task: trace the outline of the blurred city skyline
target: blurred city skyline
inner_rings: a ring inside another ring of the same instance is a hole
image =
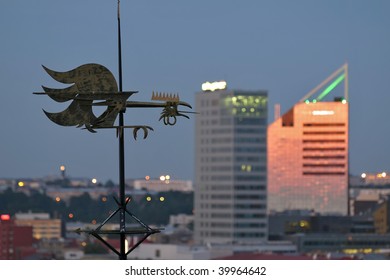
[[[387,77],[390,69],[390,36],[387,31],[390,21],[387,15],[390,5],[388,1],[330,1],[316,2],[300,0],[296,1],[199,1],[186,3],[176,0],[164,2],[152,0],[147,2],[121,1],[122,39],[124,90],[139,90],[130,100],[150,100],[152,91],[179,92],[181,100],[194,104],[194,97],[204,81],[226,80],[229,89],[267,90],[269,99],[268,110],[268,123],[273,122],[273,107],[275,103],[281,103],[281,113],[286,112],[308,92],[345,62],[349,64],[350,119],[350,173],[389,171],[390,155],[386,148],[390,138],[386,123],[390,115],[387,105],[390,100]],[[0,64],[2,99],[0,103],[0,116],[2,123],[0,154],[0,178],[39,177],[59,173],[59,165],[66,164],[68,176],[96,178],[101,181],[118,180],[118,146],[114,131],[100,131],[94,134],[72,127],[61,127],[50,122],[42,112],[42,108],[50,112],[62,111],[66,104],[56,104],[47,98],[31,95],[35,91],[40,91],[40,85],[57,86],[42,68],[41,64],[58,71],[66,71],[86,63],[98,63],[107,67],[117,77],[117,25],[116,17],[117,1],[74,1],[58,2],[39,0],[33,3],[9,2],[0,6],[0,33],[2,37]],[[154,128],[148,139],[134,141],[130,132],[126,136],[126,178],[154,177],[169,173],[174,179],[194,179],[194,116],[189,120],[180,118],[176,126],[166,127],[158,121],[160,110],[128,110],[125,116],[125,124],[146,124]]]

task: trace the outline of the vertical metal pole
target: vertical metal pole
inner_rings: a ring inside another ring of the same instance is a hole
[[[119,193],[120,209],[119,213],[120,219],[120,251],[119,260],[127,260],[125,241],[126,243],[126,236],[125,232],[126,228],[125,219],[126,208],[125,195],[125,161],[124,152],[125,154],[124,145],[124,128],[123,130],[124,123],[123,110],[119,114],[119,124],[120,128],[119,139]],[[118,0],[118,12],[117,16],[118,22],[118,57],[119,79],[119,91],[122,92],[122,63],[121,46],[120,11],[120,0]]]

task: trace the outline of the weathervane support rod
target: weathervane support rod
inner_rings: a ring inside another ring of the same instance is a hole
[[[126,211],[125,190],[125,161],[124,138],[124,129],[120,128],[124,126],[124,111],[119,112],[119,126],[122,133],[119,133],[119,188],[120,216],[120,250],[119,259],[123,260],[127,260],[126,247],[126,230],[125,215]],[[119,90],[121,93],[123,89],[122,84],[122,64],[121,41],[121,35],[120,12],[120,0],[118,0],[118,8],[117,12],[118,26],[118,61],[119,83]]]

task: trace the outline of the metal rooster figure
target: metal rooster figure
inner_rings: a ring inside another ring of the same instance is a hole
[[[72,100],[68,108],[61,112],[55,113],[44,112],[49,119],[58,125],[83,127],[89,131],[95,133],[96,129],[111,128],[116,128],[119,135],[126,128],[132,128],[135,139],[139,129],[143,129],[145,139],[148,135],[148,130],[153,130],[151,127],[142,125],[132,126],[115,126],[114,124],[119,113],[124,111],[128,108],[147,108],[160,107],[164,108],[162,112],[159,120],[163,120],[165,125],[172,125],[176,124],[176,116],[189,117],[183,113],[193,113],[178,110],[178,106],[180,105],[192,108],[188,103],[180,101],[178,94],[153,93],[151,99],[165,102],[149,102],[127,101],[127,99],[138,91],[119,92],[116,80],[111,72],[104,66],[97,64],[85,64],[67,72],[58,72],[51,70],[44,66],[45,71],[55,80],[61,83],[73,85],[63,89],[54,89],[42,86],[44,92],[39,92],[33,93],[47,95],[54,100],[58,102],[66,102]],[[95,106],[105,106],[108,108],[99,116],[95,116],[92,109]]]
[[[144,125],[124,125],[123,116],[127,108],[162,108],[160,119],[166,125],[175,125],[179,116],[190,118],[186,114],[195,112],[179,111],[178,106],[185,106],[192,109],[190,104],[180,101],[178,94],[152,93],[152,102],[128,101],[128,99],[138,91],[122,91],[121,33],[120,28],[120,1],[118,0],[118,41],[119,85],[113,75],[106,67],[98,64],[85,64],[67,72],[59,72],[51,70],[44,66],[45,71],[55,80],[61,83],[72,85],[62,89],[55,89],[42,86],[44,92],[35,92],[33,94],[46,95],[58,102],[72,102],[64,111],[56,113],[44,112],[49,119],[60,126],[77,126],[94,133],[99,129],[116,129],[119,140],[119,200],[114,197],[118,207],[113,213],[94,230],[87,230],[77,229],[77,233],[87,233],[95,237],[123,260],[127,259],[128,254],[130,253],[152,234],[160,232],[161,228],[153,229],[144,223],[127,209],[127,205],[131,199],[125,196],[124,129],[133,129],[133,136],[136,140],[138,131],[142,128],[144,135],[144,139],[148,136],[148,132],[154,128]],[[119,214],[119,230],[103,230],[104,225],[117,214]],[[118,251],[101,235],[111,235],[119,235],[120,241],[120,247]],[[138,242],[126,247],[126,235],[142,235]],[[126,226],[126,215],[129,215],[138,227],[130,228]],[[93,112],[93,107],[107,107],[98,117]],[[118,117],[118,125],[114,125]]]

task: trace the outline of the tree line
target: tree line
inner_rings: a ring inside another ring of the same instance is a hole
[[[16,213],[25,213],[30,211],[34,213],[49,213],[52,218],[59,218],[67,222],[76,221],[101,224],[111,213],[117,209],[117,204],[113,198],[102,196],[97,199],[93,199],[87,192],[79,196],[71,197],[67,204],[63,201],[57,201],[43,193],[32,191],[30,195],[20,192],[15,192],[10,189],[8,189],[0,194],[0,214],[6,213],[12,215]],[[147,224],[160,225],[166,225],[169,221],[169,215],[186,214],[193,214],[193,193],[174,191],[168,192],[162,192],[154,195],[148,194],[131,198],[128,204],[128,210]]]

